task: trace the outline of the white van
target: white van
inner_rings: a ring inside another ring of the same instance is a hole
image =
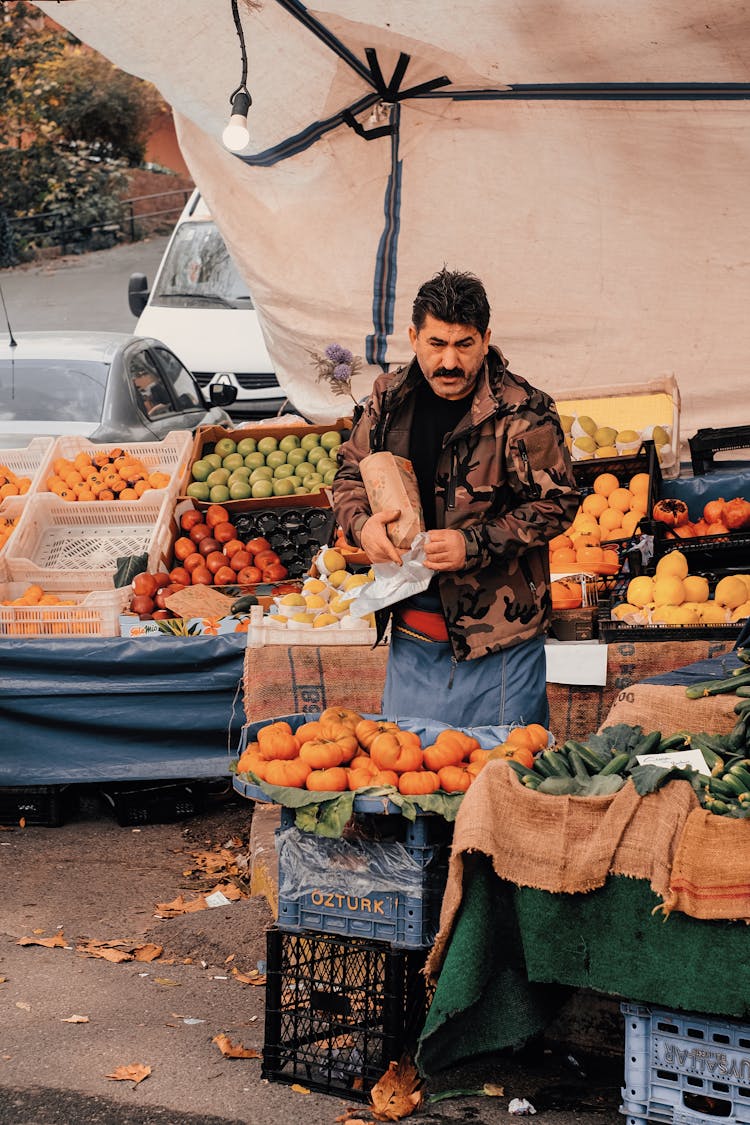
[[[231,412],[268,416],[279,413],[285,407],[286,399],[278,383],[264,341],[251,295],[229,254],[225,242],[197,189],[186,205],[173,231],[151,288],[145,274],[135,273],[129,278],[128,295],[130,310],[138,319],[134,334],[158,338],[177,353],[203,389],[220,381],[235,386],[238,394]]]

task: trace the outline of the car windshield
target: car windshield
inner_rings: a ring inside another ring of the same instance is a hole
[[[210,221],[185,222],[177,228],[151,298],[152,305],[187,307],[210,304],[220,307],[253,309],[252,299],[246,285],[239,274],[216,225]]]
[[[45,360],[5,360],[0,362],[0,421],[73,421],[100,421],[109,367],[104,363],[92,361]]]

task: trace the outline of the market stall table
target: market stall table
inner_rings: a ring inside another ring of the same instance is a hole
[[[245,635],[182,637],[35,640],[13,639],[0,642],[0,786],[52,785],[105,781],[215,777],[228,776],[243,718],[240,694],[245,646]]]

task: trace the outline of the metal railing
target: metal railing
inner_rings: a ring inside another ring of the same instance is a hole
[[[18,218],[10,217],[8,222],[14,242],[19,246],[34,249],[56,247],[64,254],[73,248],[84,250],[93,246],[112,245],[122,240],[137,241],[148,234],[157,233],[166,220],[176,220],[192,193],[193,188],[173,188],[168,191],[137,196],[119,201],[118,212],[101,220],[90,223],[78,223],[67,209],[58,209]],[[143,205],[150,201],[171,199],[178,199],[173,205],[144,209]],[[171,229],[171,221],[166,230]]]

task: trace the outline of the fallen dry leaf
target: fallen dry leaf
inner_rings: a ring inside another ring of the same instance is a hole
[[[103,959],[113,963],[121,963],[134,960],[132,953],[122,947],[125,943],[116,941],[108,942],[93,940],[76,945],[77,951],[84,953],[91,957]]]
[[[21,817],[19,821],[19,825],[22,829],[25,828],[26,824],[26,819],[25,817]]]
[[[58,932],[54,937],[43,938],[33,937],[23,937],[15,943],[22,946],[36,945],[51,948],[65,948],[67,943],[62,932]]]
[[[483,1092],[486,1096],[495,1097],[503,1097],[505,1094],[505,1090],[503,1086],[492,1083],[485,1083],[483,1086]]]
[[[415,1067],[410,1060],[404,1058],[397,1063],[391,1062],[386,1072],[371,1090],[372,1115],[379,1120],[397,1121],[412,1114],[421,1103],[423,1094],[419,1088],[420,1078]]]
[[[107,1078],[115,1080],[132,1081],[135,1087],[152,1073],[152,1067],[141,1064],[130,1064],[117,1067],[114,1072],[106,1075]]]
[[[223,963],[227,964],[235,960],[236,954],[232,953],[225,958],[225,962]]]
[[[185,900],[184,896],[180,894],[173,901],[166,903],[157,903],[155,908],[157,912],[157,916],[166,919],[172,918],[185,914],[204,910],[208,909],[207,905],[203,896],[190,900]]]
[[[299,1084],[293,1083],[290,1088],[295,1092],[302,1095],[309,1095],[311,1091],[307,1088]]]
[[[135,960],[141,962],[151,962],[162,956],[163,951],[163,946],[152,943],[148,943],[134,948],[133,955]]]
[[[232,975],[240,984],[261,985],[265,985],[267,979],[266,974],[260,974],[256,969],[247,974],[243,973],[234,966],[232,969]]]
[[[15,1004],[16,1007],[22,1010],[31,1012],[31,1006],[26,1002],[21,1001],[17,1001]]]
[[[154,977],[154,983],[158,984],[165,987],[181,987],[180,983],[171,978],[165,977]]]
[[[61,1023],[62,1022],[74,1024],[82,1024],[90,1022],[88,1016],[74,1014],[69,1017],[61,1019]]]
[[[6,983],[8,979],[8,978],[4,976],[0,976],[0,984]]]
[[[212,1042],[216,1044],[225,1058],[262,1058],[261,1053],[254,1049],[246,1048],[240,1044],[236,1044],[232,1042],[228,1035],[222,1033],[213,1037]]]

